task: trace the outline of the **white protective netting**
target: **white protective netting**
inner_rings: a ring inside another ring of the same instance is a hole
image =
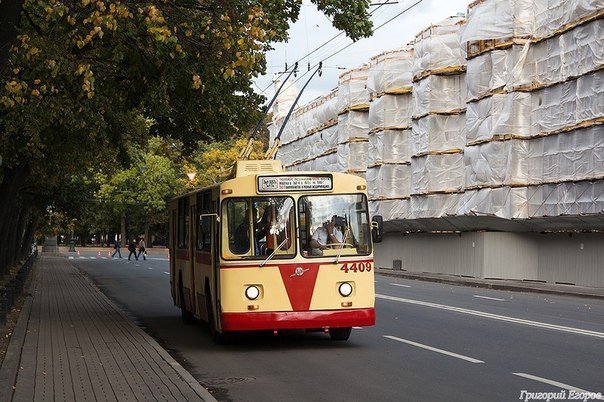
[[[465,16],[451,16],[425,29],[416,35],[414,43],[413,71],[413,76],[417,77],[429,72],[434,72],[443,70],[452,67],[461,67],[466,65],[466,57],[464,49],[460,45],[460,36],[465,20]]]
[[[335,171],[345,172],[360,171],[365,171],[367,168],[367,160],[368,142],[361,142],[357,141],[355,142],[351,142],[339,144],[337,148],[337,153]]]
[[[413,114],[415,118],[435,113],[446,113],[464,110],[466,106],[466,93],[465,74],[446,76],[442,75],[431,75],[413,84]]]
[[[467,94],[468,100],[474,100],[486,96],[494,91],[510,91],[516,88],[529,85],[542,86],[554,84],[601,69],[604,64],[604,20],[600,19],[577,27],[567,32],[536,43],[527,42],[523,45],[514,45],[505,49],[498,49],[487,52],[469,60],[467,66]]]
[[[554,34],[562,28],[575,25],[585,19],[597,14],[601,14],[604,7],[604,0],[549,0],[545,1],[541,1],[536,1],[534,5],[535,9],[535,29],[534,36],[539,37],[545,37]]]
[[[411,130],[387,130],[374,132],[369,135],[368,151],[367,162],[368,166],[383,163],[401,163],[410,162],[411,158]]]
[[[423,194],[442,191],[453,192],[462,190],[464,186],[464,161],[462,153],[430,155],[419,157],[415,157],[411,159],[412,175],[412,194]]]
[[[400,49],[382,53],[371,58],[369,72],[368,70],[367,88],[371,97],[388,92],[393,92],[411,90],[412,82],[413,48],[409,46]]]
[[[414,120],[412,126],[412,154],[415,155],[434,151],[439,152],[457,149],[463,149],[466,143],[465,126],[465,113],[460,114],[448,115],[429,115],[417,120]]]
[[[369,114],[364,111],[349,111],[338,116],[337,132],[338,136],[338,143],[342,143],[354,139],[367,139],[369,130]]]
[[[532,36],[535,30],[535,10],[539,3],[544,3],[543,1],[535,2],[532,0],[486,0],[475,2],[469,6],[466,23],[462,35],[461,45],[464,46],[468,43],[485,40],[498,39],[507,39]]]
[[[370,198],[398,198],[409,197],[411,193],[411,165],[407,164],[385,164],[368,168],[366,177],[368,185],[368,193]]]
[[[407,128],[411,126],[412,104],[412,98],[411,94],[392,95],[387,94],[373,100],[370,104],[368,119],[369,130],[372,131],[383,128]]]
[[[369,102],[369,93],[367,89],[367,81],[369,66],[366,65],[360,68],[350,70],[340,75],[338,85],[337,106],[337,110],[341,112],[349,108],[357,106],[368,106]]]

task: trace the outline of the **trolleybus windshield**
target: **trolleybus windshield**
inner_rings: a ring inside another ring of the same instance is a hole
[[[353,194],[349,195],[327,195],[305,196],[301,197],[298,202],[301,250],[304,257],[313,257],[347,255],[366,255],[370,253],[370,228],[366,197],[361,194]]]
[[[274,258],[291,258],[295,256],[296,250],[294,233],[295,225],[295,211],[293,198],[282,196],[280,197],[263,197],[231,198],[226,201],[226,209],[228,248],[223,247],[223,254],[225,258],[265,259],[276,250]]]

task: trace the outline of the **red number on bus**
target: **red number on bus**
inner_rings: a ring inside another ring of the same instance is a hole
[[[348,273],[349,267],[348,269],[348,265],[346,262],[341,268],[341,270],[345,272],[346,273]]]
[[[358,264],[358,268],[360,272],[364,272],[365,270],[365,263],[362,262]]]
[[[372,264],[369,262],[367,262],[366,265],[367,272],[370,272],[372,268]]]

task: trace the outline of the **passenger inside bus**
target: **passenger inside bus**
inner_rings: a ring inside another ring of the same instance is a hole
[[[246,253],[249,249],[249,210],[246,208],[244,215],[241,218],[241,220],[235,231],[234,236],[234,240],[233,251],[237,254],[241,254]]]
[[[344,232],[347,232],[347,228],[346,219],[335,215],[333,215],[330,221],[326,222],[315,230],[310,241],[311,251],[311,255],[316,256],[323,256],[323,250],[328,249],[332,245],[338,245],[344,243]]]
[[[255,225],[255,234],[254,238],[256,255],[271,255],[281,243],[281,250],[286,251],[291,248],[291,237],[289,234],[292,230],[290,222],[293,221],[293,212],[292,208],[293,202],[289,199],[280,196],[279,198],[259,201],[254,203],[255,215],[259,216],[261,213],[262,217]]]

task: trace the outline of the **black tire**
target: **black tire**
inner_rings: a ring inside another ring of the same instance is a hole
[[[182,320],[185,325],[190,325],[194,324],[195,320],[194,316],[191,312],[186,309],[186,306],[184,300],[184,292],[182,282],[182,274],[180,274],[179,277],[179,294],[180,302],[181,316]]]
[[[341,328],[330,328],[329,333],[331,340],[338,341],[347,341],[351,335],[352,329],[351,327],[343,327]]]
[[[214,311],[211,299],[211,294],[206,290],[207,300],[206,304],[208,309],[208,324],[211,336],[213,341],[218,345],[223,345],[227,343],[227,337],[224,333],[218,332],[216,322],[214,315]]]

